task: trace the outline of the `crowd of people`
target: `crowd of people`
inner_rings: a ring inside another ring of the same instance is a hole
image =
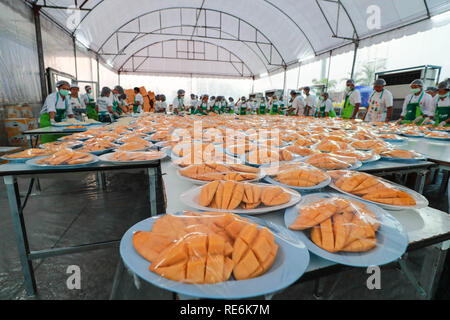
[[[309,87],[304,87],[298,90],[291,90],[289,100],[275,94],[264,96],[252,95],[249,100],[244,96],[235,101],[233,97],[203,95],[199,97],[192,93],[189,100],[185,99],[185,91],[180,89],[171,104],[167,103],[165,94],[158,94],[155,98],[156,102],[152,106],[155,113],[207,115],[211,113],[224,114],[249,115],[253,114],[264,115],[308,116],[319,117],[337,117],[328,92],[322,91],[318,98],[313,95]],[[132,113],[139,113],[143,111],[144,99],[138,87],[134,88],[135,96],[132,104],[128,102],[124,89],[118,85],[113,88],[103,87],[99,96],[95,102],[91,86],[85,86],[85,94],[80,94],[80,87],[76,84],[70,84],[66,81],[59,81],[56,85],[58,91],[48,95],[41,110],[40,127],[50,126],[62,121],[66,118],[76,118],[82,121],[84,117],[102,122],[111,122],[125,114]],[[425,88],[423,80],[417,79],[410,84],[411,93],[405,98],[399,122],[406,122],[420,124],[435,123],[436,126],[450,126],[450,81],[443,81],[436,87]],[[385,88],[386,82],[382,79],[376,79],[373,84],[373,90],[369,99],[369,106],[365,115],[364,121],[383,121],[387,122],[391,120],[393,105],[393,94]],[[345,98],[340,117],[344,119],[355,119],[361,106],[361,94],[355,87],[355,81],[349,78],[346,82]]]

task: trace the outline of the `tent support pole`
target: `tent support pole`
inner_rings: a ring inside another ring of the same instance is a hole
[[[297,81],[297,85],[296,89],[299,89],[300,79],[300,71],[302,63],[299,61],[298,64],[298,74]]]
[[[252,79],[252,95],[254,92],[254,88],[255,80],[255,76],[253,76]]]
[[[97,63],[97,97],[101,96],[100,95],[100,70],[99,66],[100,62],[99,59],[99,55],[97,53],[96,57]]]
[[[328,92],[329,79],[330,75],[331,62],[332,56],[332,52],[334,51],[330,50],[329,62],[328,67],[327,75],[326,88]]]
[[[354,74],[356,61],[358,48],[359,44],[359,41],[355,41],[354,44],[355,46],[353,60],[352,69],[350,78],[353,78]]]
[[[121,72],[119,71],[118,71],[118,84],[120,87],[121,84],[121,80],[120,82],[121,78],[120,76]]]
[[[76,39],[75,37],[71,38],[73,39],[73,47],[74,53],[75,69],[75,77],[77,81],[78,79],[78,74],[77,65],[77,61],[76,44]]]
[[[41,101],[43,102],[48,94],[47,89],[45,75],[45,69],[43,49],[42,40],[41,26],[40,19],[40,6],[33,5],[35,28],[36,35],[37,53],[38,55],[39,73],[41,89]]]
[[[285,94],[287,82],[287,68],[288,67],[284,66],[284,74],[283,89],[283,95]]]

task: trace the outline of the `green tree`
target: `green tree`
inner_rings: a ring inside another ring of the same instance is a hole
[[[322,80],[313,79],[312,82],[315,85],[325,85],[323,86],[327,87],[327,91],[333,91],[337,85],[337,81],[335,80],[330,80],[328,81],[327,78],[323,78]],[[328,82],[328,84],[326,83]]]
[[[356,85],[365,85],[370,86],[372,85],[374,80],[375,80],[375,75],[376,73],[384,70],[386,66],[386,60],[384,59],[382,60],[372,61],[368,61],[363,64],[360,68],[356,68],[358,71],[354,73],[354,78]]]

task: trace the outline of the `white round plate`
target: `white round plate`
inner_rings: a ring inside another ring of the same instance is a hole
[[[123,162],[125,161],[120,161],[110,160],[110,158],[115,154],[113,153],[109,153],[99,156],[99,158],[100,160],[104,162],[121,165],[126,164],[143,164],[150,163],[161,160],[167,157],[166,153],[159,158],[151,160],[141,161],[129,161]],[[128,153],[132,153],[134,152],[130,152]],[[146,151],[141,151],[144,152]]]
[[[303,241],[311,252],[323,258],[340,264],[358,267],[363,267],[384,265],[396,260],[404,254],[408,245],[408,239],[407,234],[402,225],[396,219],[383,209],[375,205],[365,203],[367,208],[377,216],[380,226],[376,234],[377,244],[375,248],[366,252],[342,252],[332,253],[321,248],[310,240],[310,229],[301,231],[294,231],[297,236]],[[349,197],[334,193],[318,193],[305,196],[300,203],[293,207],[286,209],[284,219],[286,228],[295,221],[298,215],[298,210],[303,206],[309,205],[319,200],[336,196],[349,199]]]
[[[334,189],[353,198],[355,198],[361,201],[371,203],[379,206],[385,209],[397,211],[407,209],[419,209],[428,207],[429,203],[427,199],[422,195],[413,190],[378,177],[377,177],[380,181],[385,182],[400,190],[405,192],[412,196],[416,202],[416,205],[412,206],[402,206],[385,204],[364,199],[362,197],[346,192],[342,191],[342,190],[335,186],[332,181],[329,186]]]
[[[230,212],[239,214],[243,214],[252,215],[265,213],[272,212],[284,209],[293,206],[299,202],[302,196],[297,192],[291,189],[287,188],[282,188],[287,192],[291,194],[291,198],[289,202],[282,205],[276,206],[271,206],[263,207],[252,209],[240,209],[239,207],[233,210],[215,209],[201,206],[198,204],[200,192],[203,186],[199,186],[191,189],[180,196],[180,200],[186,205],[195,209],[203,211],[226,212]],[[267,187],[272,185],[258,183],[258,185]]]

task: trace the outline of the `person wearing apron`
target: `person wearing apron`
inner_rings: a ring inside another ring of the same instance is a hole
[[[133,112],[134,114],[139,113],[141,113],[143,109],[143,106],[144,102],[143,97],[140,93],[140,88],[136,87],[135,86],[134,91],[135,95],[133,103]]]
[[[393,97],[390,91],[384,88],[386,84],[385,80],[380,78],[376,80],[373,84],[374,86],[374,90],[371,95],[369,99],[369,107],[366,115],[364,121],[371,122],[389,122],[392,113],[393,107]]]
[[[287,115],[288,111],[288,107],[285,104],[285,102],[284,97],[281,97],[280,101],[279,99],[279,114],[282,115]]]
[[[68,98],[68,102],[70,105],[74,114],[75,119],[79,121],[84,121],[83,114],[85,114],[86,116],[87,110],[84,101],[79,98],[79,86],[73,83],[70,87],[70,91],[71,93]]]
[[[266,102],[265,97],[262,97],[259,102],[259,105],[257,109],[257,114],[262,115],[266,115],[267,110],[266,106]]]
[[[227,109],[229,114],[235,114],[235,106],[234,99],[231,97],[229,97],[227,105]]]
[[[341,117],[344,119],[355,119],[359,109],[361,102],[361,98],[360,93],[357,89],[356,91],[355,88],[354,80],[350,79],[346,81],[346,93],[344,105],[342,111]]]
[[[191,94],[190,96],[190,100],[189,107],[190,114],[194,114],[195,109],[198,103],[198,100],[196,95],[195,94]]]
[[[279,113],[279,104],[278,100],[276,96],[272,96],[270,104],[270,115],[278,115]]]
[[[319,105],[317,113],[317,117],[320,118],[328,117],[335,118],[336,116],[331,99],[329,99],[329,95],[327,92],[323,92],[319,98]]]
[[[201,98],[201,100],[197,105],[194,110],[193,114],[196,115],[207,115],[208,113],[209,106],[208,99],[209,101],[209,96],[207,95],[203,95]]]
[[[303,98],[299,92],[292,90],[290,94],[291,94],[292,102],[292,106],[290,110],[289,108],[288,115],[291,116],[303,116],[305,111],[305,102]]]
[[[97,104],[97,111],[99,115],[99,121],[102,122],[107,123],[107,122],[111,123],[113,120],[112,116],[113,114],[113,103],[111,97],[112,92],[110,88],[106,87],[103,87],[101,93],[101,97],[98,99]]]
[[[172,105],[172,112],[176,114],[178,114],[183,113],[183,112],[185,108],[184,101],[185,91],[181,89],[177,91],[177,96],[178,97],[174,98]]]
[[[424,121],[426,124],[433,115],[433,110],[434,110],[432,97],[423,91],[424,84],[422,80],[416,79],[410,85],[412,93],[405,98],[400,118],[396,123],[413,123],[419,125],[421,125]]]
[[[68,97],[70,93],[70,86],[68,82],[64,81],[60,81],[56,84],[58,91],[48,95],[44,103],[40,113],[40,117],[39,122],[40,128],[49,127],[63,121],[67,117],[72,118],[74,117],[73,112],[71,106],[68,102]],[[42,144],[55,141],[64,135],[41,135],[41,142]]]
[[[113,113],[114,113],[118,116],[122,115],[128,112],[128,109],[126,101],[126,95],[123,88],[117,84],[112,91],[113,93]],[[125,99],[122,99],[123,95],[125,95]]]
[[[238,103],[238,107],[239,115],[247,115],[248,109],[249,109],[249,105],[246,100],[246,97],[242,96],[244,97],[241,97],[241,102]]]
[[[306,116],[314,116],[315,112],[316,98],[315,96],[310,94],[310,87],[305,87],[304,86],[303,91],[305,94],[305,111],[303,115]]]
[[[450,88],[450,84],[447,80],[443,82],[439,83],[438,88],[438,94],[437,92],[435,107],[436,105],[435,114],[435,127],[445,127],[450,126],[450,98],[449,94]]]
[[[220,96],[222,97],[219,97],[220,105],[220,112],[221,114],[225,114],[227,111],[227,102],[224,96]]]
[[[96,106],[95,101],[92,95],[92,90],[91,86],[85,86],[85,88],[86,94],[82,96],[82,98],[87,110],[87,115],[89,119],[92,119],[98,121],[98,114],[96,111]]]

